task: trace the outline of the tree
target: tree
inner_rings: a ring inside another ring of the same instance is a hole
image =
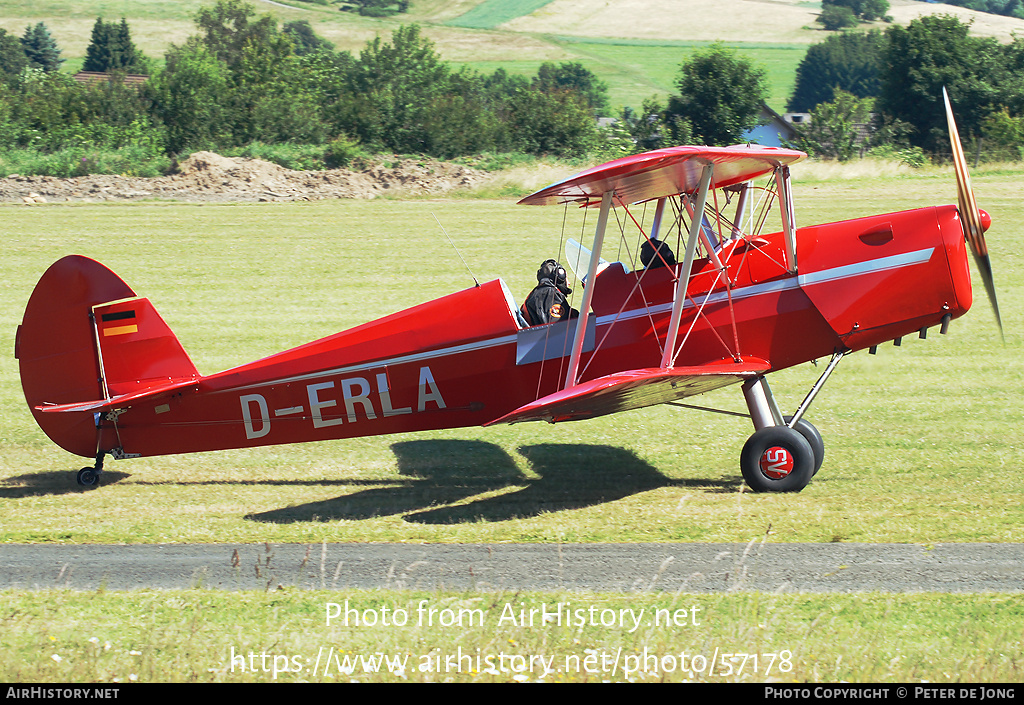
[[[834,100],[817,105],[811,112],[811,121],[799,127],[795,145],[814,156],[846,162],[856,156],[861,143],[861,133],[859,126],[868,123],[873,101],[871,98],[862,99],[838,89]]]
[[[981,125],[981,137],[980,144],[984,149],[984,155],[986,159],[991,160],[1017,161],[1022,157],[1021,148],[1024,143],[1024,118],[1011,116],[1005,107],[1001,110],[993,113],[984,119]]]
[[[806,112],[821,103],[831,101],[839,89],[861,98],[877,96],[881,86],[879,74],[881,54],[884,46],[884,36],[876,30],[865,33],[842,33],[830,36],[823,42],[811,46],[797,68],[794,92],[788,104],[788,110],[792,112]]]
[[[314,32],[308,20],[299,20],[285,23],[282,29],[282,33],[292,40],[294,53],[298,56],[303,56],[320,51],[334,51],[334,45]]]
[[[164,124],[167,134],[167,153],[176,154],[189,149],[214,147],[229,137],[226,133],[228,124],[224,99],[229,91],[229,77],[227,68],[203,47],[187,45],[183,47],[174,47],[166,53],[166,67],[146,85],[146,91],[152,100],[154,114]]]
[[[204,46],[217,58],[234,70],[242,60],[243,52],[247,44],[269,46],[278,35],[277,22],[271,15],[267,14],[257,17],[255,8],[242,0],[218,0],[214,5],[201,8],[196,14],[195,21],[200,33],[199,37],[195,40]],[[288,49],[278,46],[277,52],[290,53]]]
[[[339,9],[343,11],[354,11],[363,16],[376,17],[385,17],[408,11],[410,0],[344,0]]]
[[[510,127],[516,149],[530,154],[569,157],[586,154],[594,143],[597,136],[596,124],[588,104],[577,94],[567,91],[548,93],[530,89],[517,94],[511,102]]]
[[[676,83],[678,95],[670,96],[665,118],[676,138],[686,125],[691,129],[695,139],[709,145],[724,145],[738,143],[744,133],[757,125],[761,108],[768,94],[765,70],[733,50],[716,43],[704,50],[695,52],[692,57],[682,63]]]
[[[947,88],[956,112],[961,136],[965,139],[980,134],[982,121],[1007,102],[1007,89],[1019,83],[1007,70],[1007,52],[994,39],[969,37],[969,26],[950,16],[926,16],[913,21],[907,27],[893,26],[886,31],[887,42],[883,55],[882,87],[876,104],[878,111],[891,118],[913,125],[909,137],[910,143],[933,153],[949,153],[945,113],[941,98],[943,86]]]
[[[419,25],[402,25],[393,32],[390,44],[377,37],[367,44],[353,68],[350,85],[350,101],[345,118],[363,144],[380,146],[402,152],[432,152],[430,132],[424,127],[429,124],[432,104],[447,91],[450,70],[437,53],[432,42],[421,35]]]
[[[61,51],[44,23],[40,22],[35,25],[29,25],[21,39],[22,47],[30,65],[35,68],[40,68],[47,72],[57,71],[64,60],[60,58]]]
[[[821,14],[814,20],[822,25],[827,31],[835,31],[856,26],[858,23],[855,15],[853,11],[846,7],[831,5],[823,6]]]
[[[28,60],[21,44],[17,38],[7,33],[6,30],[0,29],[0,79],[7,83],[13,83],[28,65]]]
[[[668,136],[669,130],[662,119],[664,110],[657,97],[650,97],[642,102],[641,108],[638,112],[627,105],[620,114],[620,121],[628,132],[638,151],[648,151],[661,148],[664,144]],[[679,142],[688,142],[686,138]]]
[[[120,23],[104,22],[101,17],[96,20],[92,31],[90,44],[87,48],[82,71],[97,72],[109,72],[118,71],[143,73],[149,70],[145,58],[136,47],[131,39],[129,26],[123,17]]]
[[[543,92],[574,91],[589,105],[594,115],[599,116],[607,114],[609,110],[607,94],[607,85],[599,79],[579,62],[565,62],[557,66],[550,62],[543,62],[532,82],[533,87]]]
[[[831,7],[841,7],[848,8],[857,20],[865,22],[870,22],[884,18],[890,7],[888,0],[822,0],[823,11]]]

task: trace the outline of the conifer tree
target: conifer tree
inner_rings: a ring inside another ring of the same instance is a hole
[[[21,39],[23,49],[30,66],[42,69],[47,72],[57,71],[65,60],[60,58],[61,51],[44,23],[40,22],[35,25],[26,27],[25,33]]]
[[[87,49],[83,70],[93,72],[109,72],[114,71],[137,72],[145,71],[146,67],[144,58],[131,40],[129,26],[123,17],[120,23],[105,22],[99,17],[93,27],[90,44]]]

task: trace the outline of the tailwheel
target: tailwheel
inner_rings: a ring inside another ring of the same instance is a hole
[[[103,463],[105,451],[98,451],[96,455],[95,464],[93,467],[84,467],[78,471],[76,478],[79,485],[88,488],[93,488],[99,486],[99,478],[103,468]]]
[[[825,452],[824,443],[821,435],[815,426],[804,419],[801,419],[792,427],[797,431],[807,440],[811,447],[814,454],[814,469],[812,476],[817,474],[823,464]],[[787,415],[784,419],[786,426],[790,424],[792,417]]]
[[[90,488],[98,486],[100,473],[93,467],[83,467],[77,474],[77,480],[78,484],[84,487]]]
[[[754,492],[798,492],[806,486],[815,473],[815,452],[803,434],[786,426],[773,426],[759,429],[747,440],[741,453],[740,465],[744,480]]]

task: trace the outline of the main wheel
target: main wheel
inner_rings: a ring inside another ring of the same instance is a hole
[[[806,486],[814,474],[815,456],[810,444],[801,433],[785,425],[759,429],[746,442],[741,453],[740,463],[743,476],[749,487],[756,492],[798,492]]]
[[[814,425],[801,418],[794,427],[809,443],[814,454],[814,471],[812,476],[817,474],[823,463],[825,453],[825,449],[822,437]],[[793,417],[787,415],[784,419],[787,426]]]
[[[94,487],[98,486],[99,480],[99,473],[93,467],[83,467],[77,474],[77,480],[78,484],[84,487]]]

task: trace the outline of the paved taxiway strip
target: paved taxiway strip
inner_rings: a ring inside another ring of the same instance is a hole
[[[506,544],[414,545],[406,544],[220,545],[0,545],[0,588],[66,588],[79,590],[200,587],[230,590],[288,587],[296,589],[345,588],[619,591],[651,590],[701,592],[744,590],[796,592],[1024,592],[1024,544],[945,544],[929,546],[902,544],[754,544]]]

